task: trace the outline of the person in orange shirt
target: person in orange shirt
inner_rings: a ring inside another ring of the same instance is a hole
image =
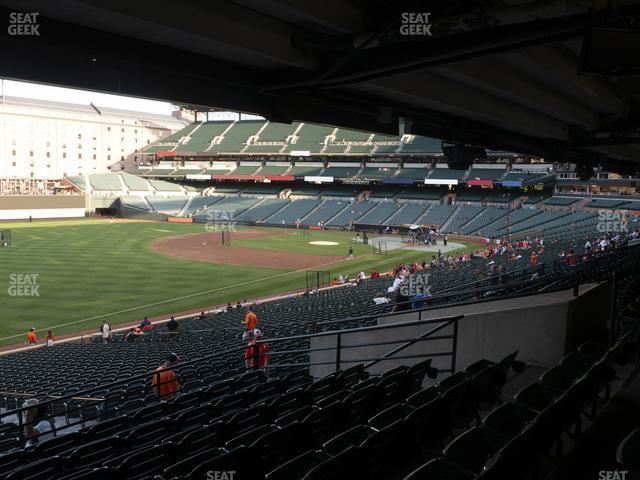
[[[332,283],[331,281],[331,286],[335,286],[339,285],[339,283],[337,279],[338,278],[333,278]]]
[[[245,324],[247,330],[250,331],[255,330],[259,322],[257,317],[255,313],[253,311],[251,307],[249,307],[249,309],[246,315],[243,323]]]
[[[175,371],[171,368],[177,364],[178,358],[176,354],[170,353],[167,357],[165,362],[159,367],[156,370],[152,380],[152,386],[155,394],[160,400],[169,401],[175,399],[179,395],[180,389],[180,384]]]
[[[31,328],[29,332],[27,334],[27,344],[29,345],[33,345],[37,343],[37,337],[35,332],[35,328]]]
[[[531,265],[536,265],[537,263],[538,258],[536,252],[532,252],[530,258]]]

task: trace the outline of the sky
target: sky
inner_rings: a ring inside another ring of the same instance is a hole
[[[161,114],[169,114],[178,108],[171,103],[117,95],[113,95],[82,90],[58,87],[32,83],[0,79],[0,95],[82,104],[86,105],[93,103],[98,106]],[[237,120],[239,115],[235,112],[221,112],[211,112],[207,117],[211,120]],[[243,114],[243,119],[262,119],[255,115]]]
[[[123,96],[112,95],[88,91],[57,87],[31,83],[6,80],[1,80],[0,93],[4,95],[9,96],[56,101],[88,105],[90,101],[99,106],[162,114],[169,114],[177,108],[170,103]]]

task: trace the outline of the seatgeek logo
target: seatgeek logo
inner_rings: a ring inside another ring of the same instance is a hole
[[[403,36],[432,36],[430,19],[431,13],[429,12],[402,12],[401,17],[400,34]]]
[[[227,231],[234,232],[236,231],[235,224],[237,223],[233,220],[234,216],[234,211],[230,210],[216,210],[207,215],[207,221],[205,225],[205,230],[208,232]]]
[[[602,209],[598,211],[598,217],[597,230],[602,233],[628,233],[628,223],[629,221],[627,216],[623,211]]]
[[[39,288],[40,286],[38,280],[40,274],[34,273],[13,273],[9,275],[9,280],[8,295],[14,297],[40,297]]]
[[[10,36],[40,36],[38,18],[39,12],[24,13],[22,12],[9,12],[9,23],[7,31]]]

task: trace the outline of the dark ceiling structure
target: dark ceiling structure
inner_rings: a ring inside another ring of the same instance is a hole
[[[640,168],[640,0],[450,0],[446,1],[320,0],[193,0],[162,2],[147,0],[0,0],[1,17],[13,22],[12,12],[37,12],[38,35],[13,35],[5,28],[0,41],[0,77],[163,100],[203,110],[215,108],[257,113],[279,123],[300,120],[391,134],[412,133],[440,138],[450,142],[524,153],[584,165],[599,165],[626,174]]]

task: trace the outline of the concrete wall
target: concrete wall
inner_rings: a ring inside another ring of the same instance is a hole
[[[585,340],[592,337],[592,331],[601,331],[606,320],[602,309],[596,311],[589,322],[580,321],[584,311],[596,301],[603,302],[601,297],[605,294],[600,285],[581,286],[580,296],[574,298],[572,290],[462,306],[444,308],[423,312],[421,320],[438,319],[463,314],[464,318],[459,321],[456,370],[460,370],[480,359],[498,360],[515,350],[519,350],[519,360],[550,366],[556,363],[566,352],[575,348],[575,339]],[[404,341],[414,338],[435,327],[438,323],[424,323],[417,325],[342,335],[342,346],[389,341],[398,341],[392,344],[355,348],[344,348],[341,353],[341,361],[358,360],[364,363],[369,359],[378,357],[399,346]],[[328,351],[312,352],[311,362],[329,362],[329,364],[310,367],[312,374],[319,377],[335,371],[335,356],[336,334],[312,339],[312,348],[332,348]],[[452,339],[442,339],[433,341],[418,342],[397,355],[434,354],[452,350]],[[406,322],[418,321],[418,312],[407,312],[406,314],[378,318],[378,326]],[[380,373],[401,364],[412,364],[423,359],[405,359],[381,362],[370,369],[371,373]],[[451,367],[451,356],[434,356],[432,365],[443,370]],[[447,326],[435,335],[453,334],[453,326]],[[343,363],[343,369],[355,363]],[[572,341],[567,340],[570,333]],[[581,328],[583,322],[587,328]]]
[[[76,218],[85,216],[85,203],[84,196],[66,196],[62,195],[36,196],[8,195],[10,196],[0,196],[0,220],[22,220],[30,218],[36,219],[59,218]]]

